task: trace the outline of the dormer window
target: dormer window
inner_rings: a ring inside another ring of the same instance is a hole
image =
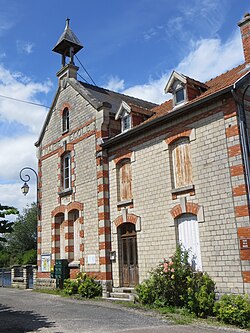
[[[131,127],[131,115],[127,113],[124,113],[124,114],[121,119],[121,126],[122,132],[124,132],[130,129]]]
[[[123,132],[127,131],[132,128],[131,110],[131,108],[126,102],[122,101],[120,106],[116,114],[115,119],[116,120],[120,119],[121,121],[121,132]]]
[[[184,102],[185,98],[184,96],[185,96],[184,92],[184,88],[181,88],[175,91],[175,104],[179,104]]]

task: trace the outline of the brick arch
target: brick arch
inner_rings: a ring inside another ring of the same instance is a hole
[[[67,207],[68,212],[73,211],[71,210],[75,210],[82,211],[83,209],[83,203],[77,202],[72,202],[68,204]]]
[[[127,159],[131,159],[132,153],[133,152],[130,152],[126,154],[118,157],[114,159],[114,162],[116,165],[122,161],[122,160]]]
[[[61,205],[57,207],[51,212],[51,216],[54,217],[58,214],[61,213],[63,213],[64,215],[66,208],[66,206],[65,205]]]
[[[134,225],[136,224],[139,217],[134,214],[127,214],[127,216],[126,221],[123,220],[123,216],[121,215],[118,216],[114,221],[115,226],[118,227],[122,224],[127,222],[130,223],[134,224]]]
[[[177,205],[173,207],[170,211],[171,214],[173,218],[176,218],[183,214],[188,213],[192,214],[197,216],[199,211],[200,207],[198,204],[190,202],[187,202],[185,211],[184,212],[180,204]]]
[[[188,130],[181,132],[175,134],[171,136],[165,140],[168,145],[172,144],[176,141],[181,138],[190,138],[191,132],[193,130],[189,129]]]
[[[72,108],[71,105],[69,103],[65,102],[65,104],[64,102],[61,108],[60,112],[61,118],[63,116],[63,112],[65,108],[68,108],[69,112]]]

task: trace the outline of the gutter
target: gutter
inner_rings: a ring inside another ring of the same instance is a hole
[[[117,144],[122,142],[128,138],[131,138],[135,136],[139,133],[141,132],[145,132],[145,130],[150,129],[156,125],[160,123],[164,123],[168,121],[173,118],[183,115],[188,111],[193,108],[213,99],[229,92],[232,90],[232,86],[229,86],[229,87],[208,96],[202,99],[190,104],[184,106],[178,109],[173,112],[170,112],[153,120],[133,128],[126,132],[116,136],[108,140],[104,143],[101,145],[103,149],[110,148],[112,145]]]
[[[240,138],[242,146],[243,164],[244,162],[247,189],[247,193],[248,203],[250,206],[250,163],[249,159],[250,149],[250,142],[247,125],[246,117],[246,113],[244,103],[244,99],[247,92],[248,88],[250,88],[250,83],[248,83],[244,89],[241,99],[237,94],[237,89],[242,87],[246,81],[246,80],[250,74],[250,73],[246,73],[241,79],[237,80],[232,88],[231,92],[234,99],[236,103],[238,111],[239,126]]]

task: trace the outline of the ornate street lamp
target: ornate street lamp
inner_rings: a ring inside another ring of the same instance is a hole
[[[22,193],[26,196],[28,194],[29,190],[29,185],[27,184],[30,180],[30,176],[27,172],[25,175],[23,174],[25,170],[31,171],[35,174],[36,180],[36,185],[37,193],[36,202],[38,207],[38,176],[36,171],[30,167],[24,167],[20,172],[20,178],[24,183],[24,184],[21,188]]]

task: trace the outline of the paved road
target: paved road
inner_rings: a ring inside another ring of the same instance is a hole
[[[239,332],[239,330],[217,329],[211,327],[197,326],[185,326],[173,325],[159,317],[140,312],[141,311],[125,308],[116,304],[105,301],[81,301],[68,298],[63,298],[59,296],[36,293],[28,290],[19,290],[4,288],[0,288],[0,333],[26,333],[30,332],[53,333],[113,333],[115,332],[122,333],[213,333],[217,332],[224,333],[232,333]]]

